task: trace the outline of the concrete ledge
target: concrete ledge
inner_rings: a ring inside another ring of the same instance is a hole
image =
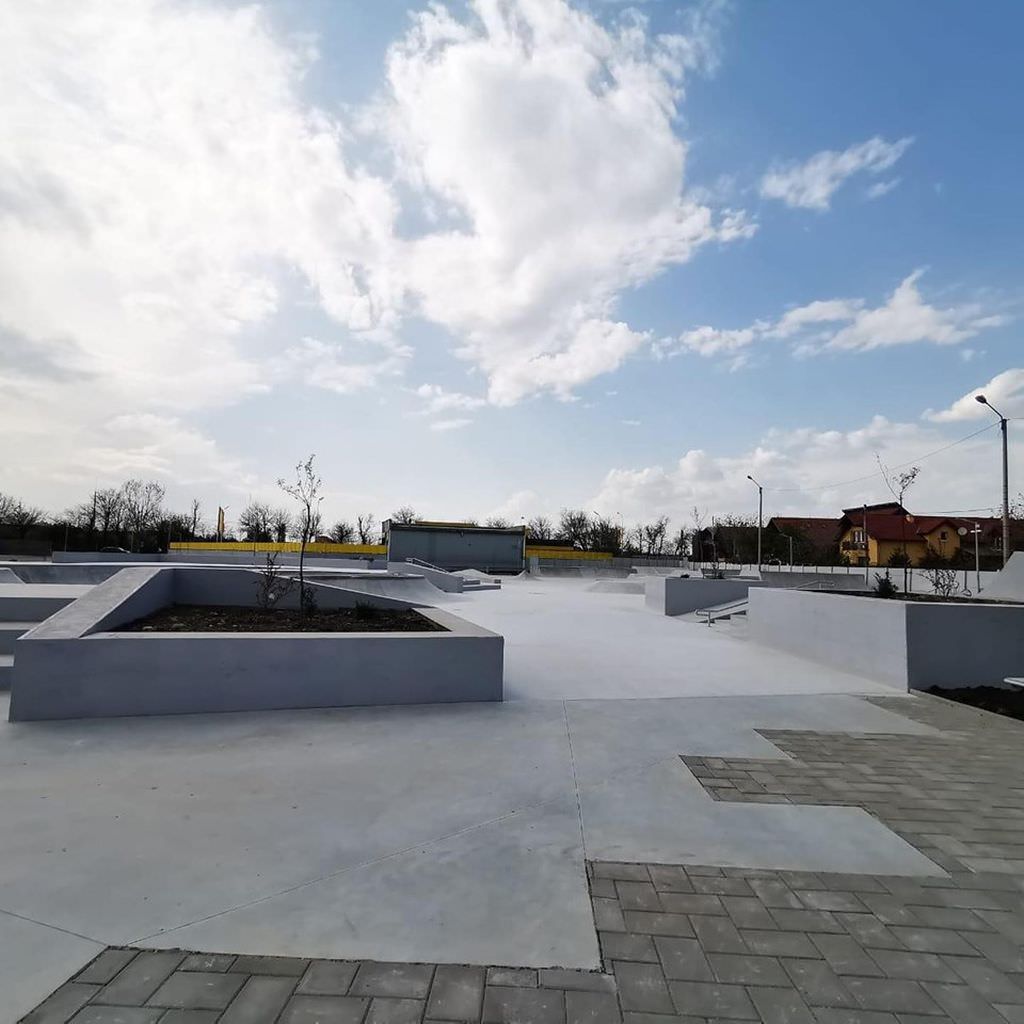
[[[245,570],[142,567],[125,569],[18,640],[9,716],[11,721],[297,708],[503,700],[503,638],[445,611],[419,605],[416,610],[448,631],[417,633],[112,633],[116,627],[175,602],[198,604],[255,604],[255,574]],[[313,583],[321,607],[342,608],[365,602],[381,607],[414,607],[408,602]]]
[[[750,592],[748,637],[752,641],[892,685],[900,689],[951,688],[1001,684],[1006,677],[1020,672],[1024,664],[1024,605],[916,602],[769,588]]]
[[[758,580],[685,578],[677,577],[645,577],[644,582],[645,603],[648,608],[665,615],[674,616],[690,613],[730,601],[746,598],[750,589],[768,585]]]

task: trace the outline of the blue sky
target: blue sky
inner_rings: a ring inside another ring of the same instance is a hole
[[[17,6],[5,12],[0,96],[17,140],[0,159],[0,378],[0,427],[11,444],[0,468],[0,488],[57,511],[94,487],[137,474],[162,479],[173,501],[240,507],[251,496],[275,498],[274,480],[309,451],[317,452],[332,518],[411,504],[430,517],[555,515],[562,506],[583,506],[635,521],[664,513],[683,526],[694,507],[716,514],[757,508],[747,472],[765,483],[767,512],[819,514],[887,495],[877,463],[922,465],[912,502],[924,512],[991,507],[1000,500],[996,430],[919,460],[995,420],[969,397],[982,388],[1007,415],[1024,416],[1020,260],[1023,69],[1015,46],[1024,24],[1020,5],[752,3],[563,4],[560,0],[486,0],[437,8],[393,2],[146,3]],[[1014,424],[1013,491],[1020,489],[1023,439]]]

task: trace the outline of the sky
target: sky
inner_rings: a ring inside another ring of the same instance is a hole
[[[1024,343],[1021,339],[1024,133],[1020,129],[1022,5],[1012,0],[970,6],[921,0],[821,4],[814,0],[743,2],[492,0],[423,4],[383,0],[44,0],[0,7],[0,488],[55,513],[128,476],[160,480],[172,505],[227,506],[229,520],[252,498],[282,503],[275,481],[315,452],[329,521],[411,505],[426,518],[528,518],[575,506],[631,522],[757,512],[756,478],[764,487],[765,515],[821,515],[890,497],[880,469],[922,468],[906,504],[922,513],[996,510],[1001,499],[998,419],[972,396],[981,391],[1010,419],[1011,492],[1024,486]]]

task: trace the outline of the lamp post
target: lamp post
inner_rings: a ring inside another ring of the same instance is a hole
[[[1002,527],[1003,566],[1005,566],[1010,556],[1009,496],[1008,471],[1008,421],[987,399],[985,395],[976,395],[976,401],[988,407],[999,418],[1002,438],[1002,494],[1003,498]]]
[[[758,489],[759,501],[758,522],[757,545],[758,569],[760,573],[762,565],[762,530],[763,508],[763,488],[752,476],[748,474],[747,479],[754,483]]]

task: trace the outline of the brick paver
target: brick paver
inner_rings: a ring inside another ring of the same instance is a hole
[[[933,699],[871,698],[873,702],[941,730],[924,736],[764,731],[789,759],[681,757],[714,800],[850,805],[864,808],[949,872],[949,876],[913,878],[695,865],[590,863],[587,870],[604,971],[314,960],[176,951],[106,950],[23,1020],[28,1024],[408,1024],[641,1024],[753,1022],[785,1024],[1024,1024],[1024,725]]]

